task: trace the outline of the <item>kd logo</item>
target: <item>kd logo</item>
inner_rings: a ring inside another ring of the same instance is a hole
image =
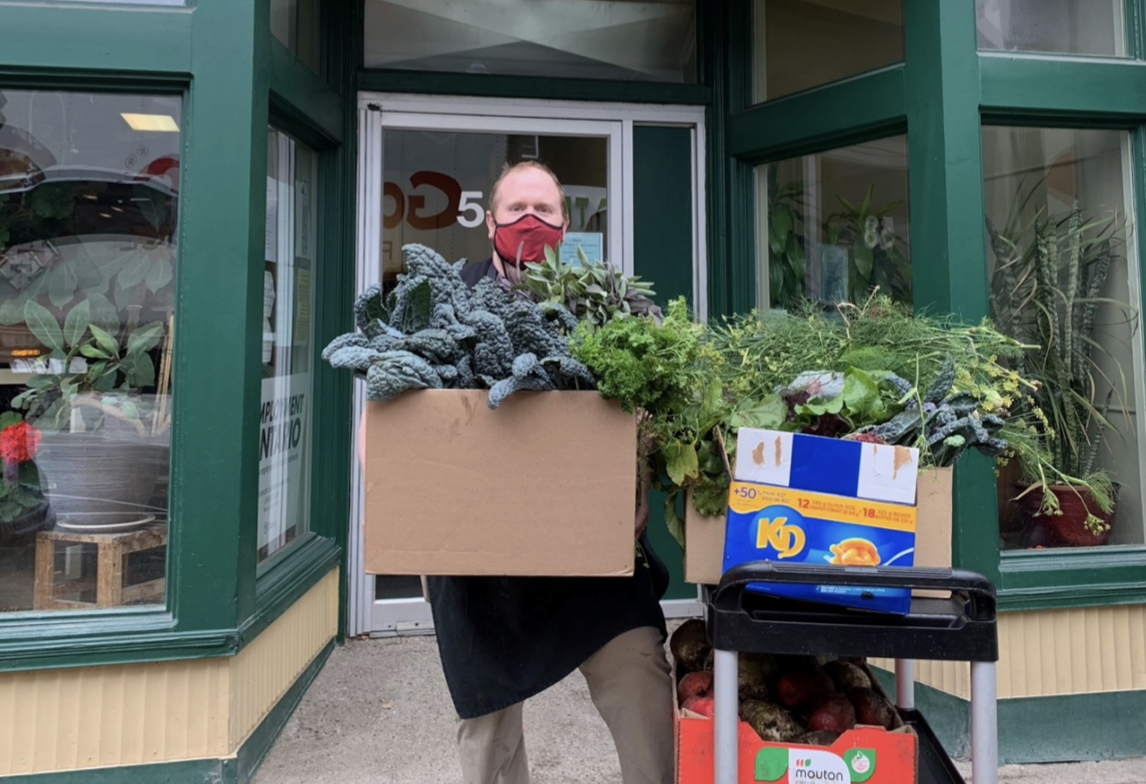
[[[778,517],[771,519],[761,517],[758,521],[758,527],[756,547],[760,549],[774,548],[777,552],[780,559],[792,557],[800,553],[805,545],[805,533],[799,526],[787,524],[788,517]]]

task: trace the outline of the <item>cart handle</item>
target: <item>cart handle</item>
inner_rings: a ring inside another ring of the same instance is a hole
[[[858,567],[755,561],[742,564],[729,569],[722,577],[711,600],[714,605],[737,600],[745,587],[750,583],[765,582],[844,586],[866,588],[895,588],[940,590],[965,595],[974,607],[970,616],[976,620],[994,620],[996,613],[996,592],[993,584],[985,577],[977,573],[960,569],[905,567]]]

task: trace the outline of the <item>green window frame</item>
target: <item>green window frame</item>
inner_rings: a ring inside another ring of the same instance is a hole
[[[184,124],[178,245],[185,263],[178,266],[172,449],[171,530],[166,606],[93,612],[22,613],[0,618],[0,672],[232,655],[339,562],[347,512],[336,503],[314,503],[312,531],[259,575],[256,566],[258,396],[260,372],[262,265],[235,265],[235,257],[260,258],[265,220],[266,130],[273,107],[283,126],[323,152],[324,194],[322,252],[335,260],[345,253],[345,206],[352,203],[341,140],[352,131],[337,90],[271,45],[268,2],[234,3],[206,0],[193,7],[155,6],[142,13],[117,5],[70,6],[11,4],[0,0],[7,44],[0,85],[13,88],[158,92],[183,96]],[[349,392],[334,374],[318,372],[314,400],[323,413],[315,449],[324,455],[350,455],[350,428],[331,427],[330,422],[347,421]],[[342,331],[352,282],[338,271],[316,279],[316,346]],[[314,487],[348,488],[348,461],[315,459]],[[44,30],[52,30],[54,47],[42,46]],[[342,92],[349,91],[349,78],[339,77]]]
[[[910,212],[913,226],[914,304],[977,321],[989,313],[986,240],[968,247],[960,227],[978,226],[984,234],[981,124],[1112,128],[1130,130],[1136,215],[1146,215],[1146,91],[1141,80],[1141,61],[1146,51],[1146,1],[1126,0],[1128,59],[1115,61],[1096,57],[982,52],[977,51],[974,2],[914,0],[905,4],[906,61],[887,68],[756,106],[749,106],[751,48],[748,4],[708,10],[708,22],[719,33],[714,48],[727,54],[708,65],[727,74],[714,102],[726,106],[710,172],[717,202],[712,222],[722,219],[729,239],[712,256],[739,260],[709,277],[718,289],[709,298],[717,313],[752,308],[755,289],[752,166],[904,132],[908,135]],[[1146,546],[1001,553],[998,547],[998,519],[992,462],[973,453],[962,460],[955,474],[953,564],[983,573],[999,586],[1001,608],[1012,610],[1132,603],[1146,601]],[[1146,278],[1146,240],[1138,233],[1139,274]]]

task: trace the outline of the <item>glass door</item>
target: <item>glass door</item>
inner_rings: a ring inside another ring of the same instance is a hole
[[[435,99],[404,96],[363,96],[360,102],[359,214],[357,292],[379,282],[387,289],[406,271],[402,246],[415,242],[436,249],[447,261],[483,262],[492,255],[485,218],[492,186],[506,164],[535,159],[552,169],[564,188],[569,223],[563,255],[582,245],[590,257],[605,258],[632,274],[633,270],[632,199],[632,121],[622,115],[601,116],[598,107],[541,103],[531,109],[520,102]],[[429,604],[424,601],[421,580],[418,576],[372,576],[359,572],[351,575],[351,633],[413,633],[432,630]],[[360,524],[351,527],[351,564],[359,553]],[[361,476],[355,476],[355,521],[360,520]],[[361,389],[356,389],[356,412],[364,402]]]

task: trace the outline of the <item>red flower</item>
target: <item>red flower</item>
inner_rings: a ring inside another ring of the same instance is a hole
[[[6,464],[17,464],[27,462],[34,458],[41,439],[41,432],[24,421],[0,430],[0,457]]]

